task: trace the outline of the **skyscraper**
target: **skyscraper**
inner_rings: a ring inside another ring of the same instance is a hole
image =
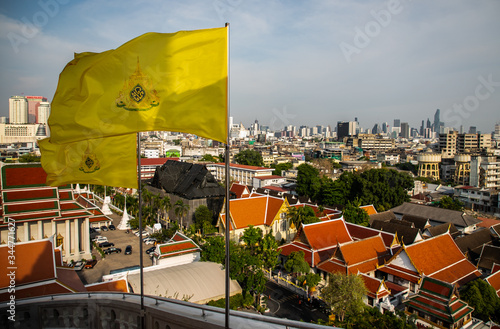
[[[441,110],[437,109],[434,116],[434,132],[438,133],[439,135],[440,131],[441,124],[440,119],[440,111]]]
[[[37,118],[36,123],[43,124],[47,124],[48,118],[50,114],[50,103],[48,102],[40,102],[37,109]]]
[[[13,96],[9,98],[9,122],[12,124],[24,124],[28,123],[28,102],[25,96]]]
[[[406,122],[402,122],[401,125],[401,130],[400,137],[408,139],[410,137],[410,133],[409,124]]]
[[[394,119],[394,126],[392,127],[401,127],[401,124],[400,119]]]

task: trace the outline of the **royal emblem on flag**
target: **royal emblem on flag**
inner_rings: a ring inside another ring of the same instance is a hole
[[[98,171],[100,168],[100,164],[98,159],[96,155],[91,153],[90,152],[88,148],[83,156],[80,165],[79,170],[85,173],[92,173]]]
[[[155,90],[149,77],[140,70],[139,58],[137,61],[137,66],[135,71],[125,83],[116,100],[116,105],[130,111],[147,111],[159,105],[159,97],[156,90]]]

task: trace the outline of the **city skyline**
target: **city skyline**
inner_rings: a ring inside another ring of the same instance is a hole
[[[346,3],[319,1],[313,3],[269,1],[188,1],[181,3],[170,1],[153,1],[145,3],[111,1],[104,4],[96,1],[70,2],[59,0],[48,0],[32,3],[24,0],[0,5],[1,44],[0,51],[4,60],[0,68],[0,116],[8,116],[8,98],[15,95],[42,95],[52,101],[59,74],[75,52],[95,51],[100,52],[114,48],[143,33],[151,31],[170,32],[223,26],[226,21],[230,23],[231,117],[247,126],[256,119],[276,130],[289,124],[314,126],[318,124],[335,126],[338,121],[352,121],[357,116],[365,129],[398,118],[417,129],[422,121],[432,117],[437,108],[441,110],[441,122],[454,128],[476,126],[478,131],[491,132],[499,119],[500,97],[500,61],[496,56],[500,51],[500,42],[495,34],[500,25],[495,15],[500,9],[500,2],[484,1],[481,6],[465,1],[438,3],[425,3],[405,1]]]

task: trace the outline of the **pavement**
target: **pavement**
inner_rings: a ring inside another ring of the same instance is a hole
[[[92,249],[92,255],[94,255],[98,261],[94,268],[90,269],[83,269],[77,272],[84,284],[89,284],[103,281],[101,276],[110,274],[111,269],[112,270],[120,269],[128,267],[139,266],[140,262],[140,255],[139,248],[141,243],[143,247],[143,266],[145,267],[152,266],[152,259],[144,252],[154,245],[147,245],[140,241],[138,237],[130,231],[128,234],[121,230],[111,230],[107,231],[102,231],[97,234],[107,237],[109,242],[114,243],[114,247],[122,249],[122,253],[115,253],[107,255],[103,258],[96,248],[91,245]],[[113,218],[113,224],[117,227],[121,220],[121,216],[115,214],[107,216]],[[127,245],[132,245],[132,254],[128,255],[123,254]]]

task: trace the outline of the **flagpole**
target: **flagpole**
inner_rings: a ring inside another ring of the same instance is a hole
[[[144,288],[143,265],[143,258],[142,237],[142,233],[143,229],[142,224],[142,199],[141,176],[141,156],[140,131],[137,134],[137,152],[138,174],[138,192],[139,202],[138,200],[139,207],[138,211],[139,229],[139,242],[140,264],[140,290],[141,310],[140,314],[141,322],[141,329],[145,329],[145,321],[144,298]]]
[[[230,247],[230,238],[229,234],[230,230],[229,228],[230,224],[229,199],[229,185],[230,181],[229,177],[230,173],[230,167],[229,163],[230,159],[229,152],[230,135],[229,118],[230,117],[229,112],[230,108],[229,103],[229,22],[224,25],[227,29],[227,71],[226,100],[227,113],[226,118],[226,133],[227,131],[225,150],[225,198],[226,202],[225,209],[225,216],[226,220],[225,231],[225,328],[229,328],[229,315],[230,285]]]

